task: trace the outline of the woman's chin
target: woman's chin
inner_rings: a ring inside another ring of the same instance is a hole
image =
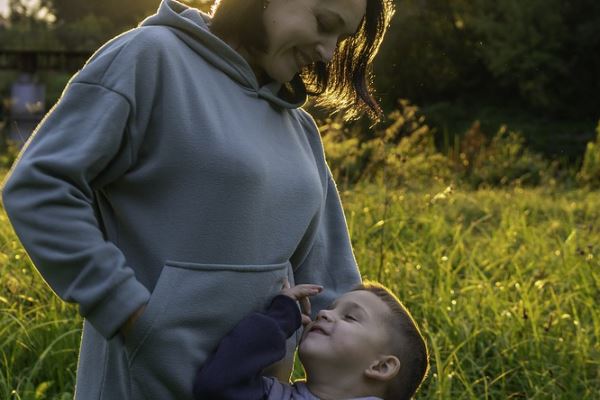
[[[294,75],[291,76],[287,75],[286,76],[280,77],[272,77],[272,80],[280,84],[284,84],[289,82],[293,79]]]
[[[298,72],[297,70],[289,68],[281,68],[279,69],[273,69],[272,71],[268,71],[268,74],[271,79],[281,84],[284,84],[293,80],[293,79]]]

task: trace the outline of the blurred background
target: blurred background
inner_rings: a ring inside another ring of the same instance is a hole
[[[375,82],[381,102],[388,113],[397,108],[399,99],[406,99],[417,106],[435,132],[436,147],[445,152],[454,142],[454,137],[464,135],[476,120],[480,121],[480,129],[490,137],[504,124],[523,135],[527,147],[547,157],[564,159],[571,163],[582,162],[586,145],[595,135],[594,130],[600,114],[600,2],[596,0],[502,0],[405,0],[396,3],[397,11],[375,66]],[[137,24],[157,9],[159,0],[97,1],[73,0],[0,0],[0,94],[3,99],[2,119],[4,137],[23,140],[41,116],[55,103],[68,79],[102,43]],[[191,0],[186,3],[209,12],[212,0]]]
[[[366,118],[346,124],[340,117],[306,104],[319,125],[329,165],[338,185],[357,262],[364,277],[385,283],[402,299],[417,318],[428,341],[432,368],[419,399],[597,399],[600,379],[600,195],[600,0],[406,0],[395,2],[397,11],[375,63],[374,85],[387,118],[374,127]],[[0,182],[4,178],[20,147],[61,94],[68,80],[103,42],[135,26],[158,8],[159,0],[0,0]],[[21,400],[72,399],[82,321],[75,305],[61,302],[36,272],[0,206],[0,399]],[[213,0],[185,2],[208,12]],[[303,376],[297,364],[294,377]]]

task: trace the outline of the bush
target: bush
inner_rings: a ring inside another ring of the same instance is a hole
[[[328,120],[320,127],[329,165],[337,181],[342,184],[354,184],[360,181],[383,182],[391,187],[427,187],[462,183],[474,188],[486,187],[533,186],[544,184],[554,184],[557,166],[540,155],[527,149],[522,135],[503,126],[490,141],[477,120],[448,155],[441,154],[435,146],[434,136],[435,131],[428,126],[416,106],[400,100],[398,108],[388,116],[388,126],[375,132],[374,138],[363,140],[357,125],[347,127],[339,120]],[[596,161],[596,168],[600,168],[600,163]]]
[[[426,124],[423,116],[419,115],[418,108],[404,100],[399,102],[399,107],[388,116],[388,126],[375,132],[374,138],[360,142],[358,138],[362,136],[357,131],[358,127],[347,128],[339,121],[329,121],[320,128],[324,136],[324,144],[329,165],[339,183],[353,184],[359,181],[383,181],[392,186],[419,186],[428,185],[434,182],[444,183],[452,178],[452,168],[449,159],[437,151],[434,141],[434,131]]]
[[[0,171],[5,170],[9,170],[16,159],[20,151],[20,145],[16,141],[10,140],[6,140],[6,143],[0,145]],[[2,130],[0,126],[0,132]]]
[[[504,124],[489,143],[485,134],[481,130],[480,125],[477,120],[465,135],[460,146],[461,150],[458,157],[454,157],[455,165],[462,175],[464,181],[476,189],[482,186],[534,186],[544,183],[549,183],[553,176],[556,166],[538,154],[526,149],[524,137],[518,132],[510,131]]]
[[[323,137],[323,143],[326,153],[329,166],[338,183],[345,185],[356,183],[361,179],[365,166],[368,161],[364,151],[361,150],[361,145],[356,126],[351,129],[345,127],[339,116],[336,120],[326,119],[324,124],[320,125],[319,129]]]
[[[594,188],[600,188],[600,120],[596,129],[597,133],[597,137],[595,142],[589,142],[587,145],[586,150],[581,168],[577,176],[577,180],[580,184]]]

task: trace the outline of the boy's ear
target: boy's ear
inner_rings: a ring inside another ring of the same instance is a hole
[[[366,376],[369,378],[381,381],[387,381],[393,378],[397,375],[401,368],[401,364],[399,360],[396,356],[390,355],[383,355],[376,360],[364,371]]]

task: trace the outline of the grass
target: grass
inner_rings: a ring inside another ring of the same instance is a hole
[[[600,195],[582,191],[554,193],[541,190],[495,190],[446,194],[393,192],[386,195],[374,186],[371,191],[347,192],[343,196],[357,258],[366,277],[381,280],[403,299],[421,325],[430,343],[432,370],[420,397],[427,399],[497,399],[516,398],[539,399],[595,399],[600,385],[600,318],[596,304],[600,298]],[[387,219],[383,219],[386,196],[388,200]],[[382,261],[380,247],[382,242],[384,251]]]
[[[384,191],[380,185],[363,185],[341,192],[357,260],[366,279],[379,280],[393,290],[410,309],[427,339],[431,356],[431,371],[417,399],[595,399],[600,382],[600,316],[597,305],[600,301],[600,197],[598,193],[581,190],[560,192],[541,189],[526,189],[468,191]],[[0,399],[66,399],[72,397],[81,323],[74,306],[61,302],[42,281],[18,243],[4,213],[0,213]]]

